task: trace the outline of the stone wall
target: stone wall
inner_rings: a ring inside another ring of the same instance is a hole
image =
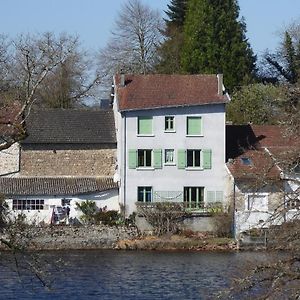
[[[107,145],[88,145],[83,147],[82,145],[71,145],[27,145],[22,147],[21,152],[21,160],[20,175],[23,176],[112,176],[115,171],[115,160],[116,150],[115,146]]]
[[[7,173],[17,172],[19,169],[19,144],[15,142],[10,148],[0,151],[0,175],[9,174]]]

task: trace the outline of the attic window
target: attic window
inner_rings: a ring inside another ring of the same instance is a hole
[[[252,162],[250,158],[246,157],[242,157],[241,160],[241,161],[243,165],[248,165],[246,166],[251,165],[252,165]]]

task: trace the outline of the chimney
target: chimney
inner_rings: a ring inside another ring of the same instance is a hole
[[[125,87],[125,75],[121,69],[120,78],[120,85],[121,87]]]
[[[223,96],[223,74],[217,74],[218,82],[218,95]]]

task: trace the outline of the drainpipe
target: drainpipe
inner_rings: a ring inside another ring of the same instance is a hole
[[[236,240],[236,213],[235,215],[236,211],[236,187],[235,180],[233,180],[233,229],[232,227],[233,231],[233,235]]]
[[[127,172],[126,155],[127,140],[126,133],[126,114],[122,115],[123,123],[123,135],[124,139],[123,146],[123,161],[124,161],[123,165],[124,167],[123,172],[124,176],[123,181],[123,194],[124,212],[124,221],[126,217],[126,180]]]

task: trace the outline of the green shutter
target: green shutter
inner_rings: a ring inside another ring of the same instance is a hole
[[[152,134],[152,117],[138,117],[138,134]]]
[[[154,158],[154,168],[161,169],[162,167],[162,150],[160,149],[155,149],[153,150]]]
[[[186,166],[186,150],[178,150],[178,169],[184,169]]]
[[[211,169],[212,167],[212,151],[209,149],[204,149],[203,151],[202,149],[203,157],[203,168],[206,169]]]
[[[128,165],[129,169],[135,169],[137,166],[137,150],[133,149],[130,149],[128,153]]]
[[[223,191],[216,191],[216,202],[223,202]]]
[[[215,202],[215,192],[213,191],[207,191],[207,200],[206,198],[207,202]]]
[[[201,126],[202,124],[201,117],[187,117],[187,134],[190,135],[200,135],[202,134],[202,130]]]

